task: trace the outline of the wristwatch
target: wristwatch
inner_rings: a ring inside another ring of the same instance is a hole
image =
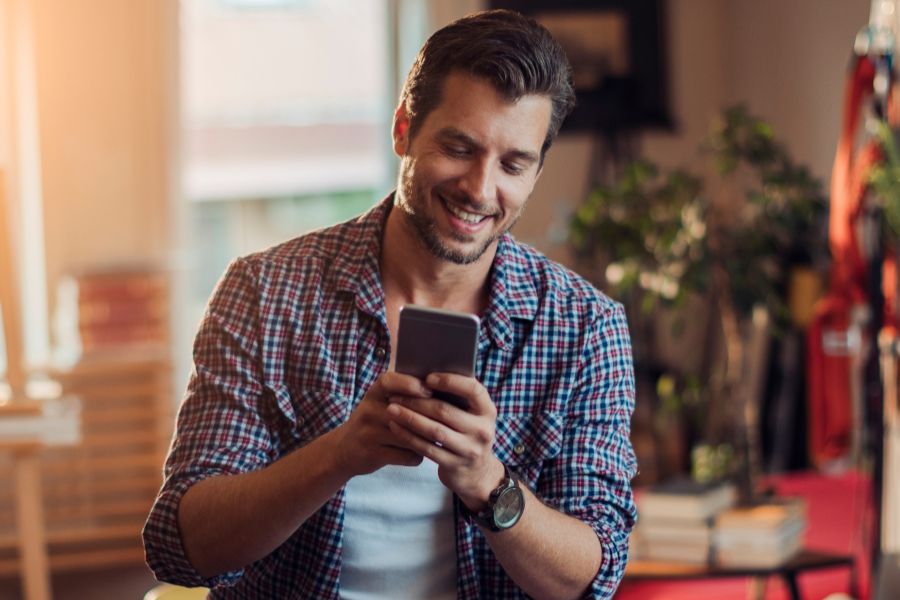
[[[463,512],[468,522],[477,524],[491,531],[496,532],[511,528],[519,521],[524,511],[524,495],[517,481],[508,468],[504,465],[505,476],[503,481],[490,494],[487,507],[478,513],[471,511],[464,503],[460,503]]]

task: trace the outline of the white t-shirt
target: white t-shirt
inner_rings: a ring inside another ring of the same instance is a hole
[[[342,568],[340,579],[340,596],[346,600],[404,600],[409,599],[456,600],[456,557],[455,528],[452,494],[438,479],[436,463],[426,459],[417,467],[387,466],[373,473],[352,478],[346,486],[346,505],[344,523]]]

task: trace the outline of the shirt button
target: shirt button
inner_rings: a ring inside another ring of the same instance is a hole
[[[525,447],[523,444],[519,443],[514,446],[513,450],[516,455],[522,455],[525,451]]]
[[[296,419],[296,424],[299,426],[303,426],[305,423],[305,418],[302,416],[297,416]]]
[[[380,359],[384,358],[385,357],[387,353],[384,347],[377,347],[375,351],[375,356]]]

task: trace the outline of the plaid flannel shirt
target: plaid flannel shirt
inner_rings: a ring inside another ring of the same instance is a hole
[[[390,363],[390,344],[378,263],[385,220],[391,206],[392,197],[350,222],[314,232],[232,263],[211,298],[194,344],[195,367],[178,417],[175,437],[165,466],[165,480],[143,531],[147,562],[159,579],[187,586],[210,586],[212,598],[331,599],[339,596],[344,498],[342,489],[270,555],[240,570],[203,580],[186,559],[177,524],[177,505],[188,488],[204,478],[260,469],[344,422],[364,393]],[[585,597],[610,598],[616,590],[627,560],[627,540],[636,515],[630,485],[637,468],[629,438],[634,399],[634,381],[630,343],[623,309],[577,276],[506,235],[501,238],[491,273],[489,305],[482,318],[478,355],[478,377],[498,407],[494,453],[546,504],[590,524],[602,544],[603,562]],[[526,598],[500,566],[480,530],[463,519],[456,506],[458,598]]]

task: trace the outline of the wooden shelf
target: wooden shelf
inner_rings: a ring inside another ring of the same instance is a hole
[[[143,525],[143,520],[137,520],[123,524],[95,525],[76,527],[47,532],[46,539],[48,545],[69,545],[83,543],[112,542],[124,541],[140,543],[140,531]],[[15,535],[5,534],[0,537],[0,549],[15,549],[18,543]]]
[[[49,561],[51,570],[58,573],[79,571],[103,568],[140,565],[144,563],[143,549],[139,545],[129,548],[89,550],[67,553],[50,554]],[[16,558],[0,558],[0,577],[13,577],[20,571],[20,561]]]
[[[54,572],[142,563],[141,529],[161,483],[162,467],[174,423],[170,376],[170,362],[163,357],[126,354],[121,356],[94,357],[68,370],[54,372],[53,376],[62,383],[64,394],[77,396],[81,404],[82,440],[78,445],[37,450],[32,444],[27,448],[39,456],[47,553],[50,570]],[[14,519],[13,460],[0,460],[0,577],[16,574],[21,564],[16,552],[18,540]]]

